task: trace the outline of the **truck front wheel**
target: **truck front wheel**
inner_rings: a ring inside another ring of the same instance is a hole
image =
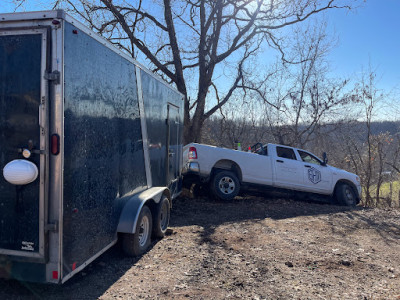
[[[136,230],[134,234],[124,234],[122,237],[122,248],[125,253],[130,256],[139,256],[146,252],[149,247],[151,243],[152,223],[152,217],[150,209],[146,206],[143,206],[138,218],[136,226]]]
[[[350,206],[356,206],[357,201],[355,193],[352,187],[349,185],[345,183],[341,183],[337,186],[335,194],[337,202],[341,205]]]
[[[230,200],[237,196],[239,192],[240,188],[240,182],[234,172],[228,171],[223,170],[215,174],[212,180],[211,185],[212,190],[214,195],[218,198],[222,200]]]

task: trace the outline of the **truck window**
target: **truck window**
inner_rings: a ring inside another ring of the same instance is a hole
[[[321,161],[312,155],[306,152],[299,150],[298,151],[298,152],[303,162],[315,164],[321,165]]]
[[[296,156],[294,150],[290,148],[281,147],[277,146],[277,153],[278,157],[289,159],[291,159],[296,160]]]
[[[268,149],[266,145],[265,146],[264,145],[262,149],[261,147],[256,150],[256,153],[260,155],[268,156]]]

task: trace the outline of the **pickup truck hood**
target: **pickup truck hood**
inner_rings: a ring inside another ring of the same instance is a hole
[[[331,170],[333,175],[339,175],[340,173],[341,177],[343,177],[349,179],[350,179],[355,182],[356,182],[357,175],[355,174],[342,169],[337,168],[330,165],[327,165],[327,167]]]

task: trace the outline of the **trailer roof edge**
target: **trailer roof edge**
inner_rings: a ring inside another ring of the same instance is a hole
[[[38,11],[24,12],[4,13],[0,13],[0,23],[5,22],[25,21],[41,19],[53,19],[55,18],[64,20],[72,24],[87,34],[95,39],[102,44],[137,66],[142,70],[147,73],[158,81],[171,88],[181,95],[184,99],[184,95],[178,91],[176,87],[166,82],[158,75],[154,73],[146,67],[134,59],[125,52],[119,49],[106,39],[102,36],[88,28],[88,27],[78,20],[73,17],[62,9],[58,10]]]
[[[64,19],[66,14],[64,10],[49,10],[45,11],[38,11],[22,12],[4,13],[0,13],[0,22],[15,21],[25,21],[39,19],[50,19],[55,18]]]

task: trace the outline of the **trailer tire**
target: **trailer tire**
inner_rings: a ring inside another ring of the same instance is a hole
[[[136,230],[134,234],[129,234],[125,233],[122,237],[122,248],[125,254],[132,256],[139,256],[146,252],[149,247],[151,243],[152,223],[152,217],[150,209],[146,206],[143,206],[138,218],[136,226]]]
[[[353,189],[349,184],[345,183],[339,183],[336,189],[335,194],[337,202],[341,205],[348,206],[356,206],[357,202],[356,195]]]
[[[170,203],[168,197],[164,195],[161,200],[159,204],[156,206],[155,211],[153,231],[153,235],[157,238],[163,238],[168,228],[169,223],[170,219]]]
[[[215,197],[222,200],[231,200],[235,198],[238,194],[240,190],[240,183],[235,173],[226,170],[222,170],[215,174],[212,179],[211,184],[211,189]]]

